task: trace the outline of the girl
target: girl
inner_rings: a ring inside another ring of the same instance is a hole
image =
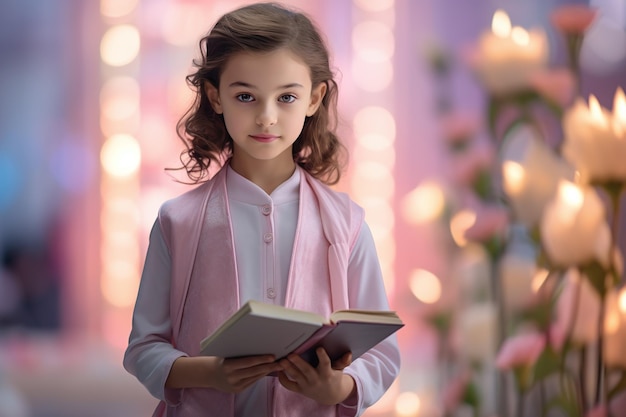
[[[186,77],[197,93],[195,103],[178,124],[178,131],[186,146],[184,166],[190,178],[202,185],[162,205],[151,233],[124,364],[160,401],[155,416],[357,416],[382,396],[398,374],[400,359],[394,335],[352,363],[349,353],[332,364],[323,348],[318,350],[319,365],[314,368],[295,354],[281,359],[265,356],[231,359],[198,356],[200,342],[250,298],[327,315],[340,308],[388,309],[374,244],[361,209],[346,196],[327,187],[340,179],[339,155],[342,147],[335,133],[337,86],[330,68],[327,48],[308,17],[275,4],[253,4],[224,15],[200,42],[202,58],[195,63],[196,72]],[[210,179],[208,169],[220,168]]]

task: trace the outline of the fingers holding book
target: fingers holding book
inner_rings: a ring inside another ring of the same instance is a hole
[[[216,358],[215,365],[212,374],[212,386],[224,392],[238,393],[244,390],[258,380],[270,374],[282,370],[281,365],[275,361],[275,357],[271,355],[262,355],[260,356],[252,356],[240,358],[229,358],[231,359]]]
[[[332,369],[338,370],[342,370],[348,366],[352,363],[352,352],[348,352],[338,359],[332,362]]]
[[[316,352],[319,364],[316,368],[295,353],[279,361],[283,369],[278,375],[280,383],[289,390],[299,393],[315,400],[322,404],[331,405],[337,404],[345,400],[352,392],[355,385],[354,381],[350,376],[343,374],[342,370],[351,363],[351,356],[349,352],[333,363],[324,348],[317,348]]]

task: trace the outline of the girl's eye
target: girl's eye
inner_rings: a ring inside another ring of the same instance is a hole
[[[242,102],[249,102],[254,101],[254,98],[249,94],[243,93],[236,96],[237,99]]]
[[[294,95],[290,94],[287,94],[280,96],[279,101],[283,103],[291,103],[295,101],[296,99],[296,97]]]

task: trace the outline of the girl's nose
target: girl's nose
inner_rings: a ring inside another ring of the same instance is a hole
[[[275,108],[271,103],[266,105],[262,106],[257,116],[256,121],[257,125],[262,126],[271,126],[277,123],[277,112]]]

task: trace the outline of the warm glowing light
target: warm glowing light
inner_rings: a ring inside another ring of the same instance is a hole
[[[198,34],[203,32],[205,29],[207,14],[210,13],[206,6],[199,2],[195,3],[191,2],[168,2],[166,11],[162,21],[161,33],[165,41],[176,46],[184,46],[191,45],[197,40]]]
[[[558,196],[559,200],[569,207],[571,207],[573,211],[578,211],[582,207],[584,200],[584,193],[582,189],[577,185],[573,183],[568,181],[563,180],[559,182],[558,191]]]
[[[505,38],[509,36],[511,32],[511,23],[510,19],[508,15],[504,10],[498,9],[494,14],[492,20],[492,30],[494,34],[500,37]]]
[[[383,135],[389,138],[395,138],[396,134],[396,126],[395,119],[391,112],[383,107],[375,106],[370,106],[368,107],[364,107],[355,114],[353,121],[354,132],[357,137],[369,134],[376,134]]]
[[[470,210],[462,210],[454,215],[450,222],[450,228],[452,236],[457,245],[462,247],[466,245],[467,243],[465,236],[466,231],[475,224],[477,215],[474,211]]]
[[[621,125],[622,128],[626,129],[626,96],[623,89],[620,86],[616,91],[614,98],[613,111],[613,115],[614,119],[617,124]]]
[[[569,181],[561,180],[559,183],[557,191],[557,203],[556,207],[558,210],[559,216],[563,224],[570,224],[574,222],[578,213],[582,207],[584,202],[584,193],[581,187]]]
[[[354,196],[357,201],[361,201],[367,198],[374,196],[381,198],[381,194],[392,195],[395,187],[394,179],[390,167],[375,161],[364,161],[355,165],[354,174],[351,176],[350,183]]]
[[[520,46],[525,46],[529,45],[530,41],[530,37],[528,32],[523,28],[518,26],[516,26],[512,28],[511,33],[511,38],[513,42]]]
[[[395,138],[387,135],[383,135],[376,133],[372,133],[370,134],[364,134],[360,136],[356,137],[356,142],[357,141],[359,145],[373,151],[380,151],[392,147],[394,142]]]
[[[353,78],[353,80],[357,87],[364,91],[373,92],[380,92],[387,88],[391,83],[393,79],[393,66],[390,60],[388,60],[377,62],[370,62],[364,61],[358,56],[353,59],[351,70]]]
[[[622,314],[626,314],[626,288],[624,288],[619,292],[618,299],[618,303],[619,309]]]
[[[370,227],[375,238],[384,238],[391,235],[393,230],[395,217],[394,216],[393,209],[387,200],[376,196],[372,196],[359,200],[359,202],[365,211],[367,220]]]
[[[103,35],[100,46],[100,53],[102,61],[109,65],[118,67],[126,65],[133,61],[138,55],[140,48],[140,35],[138,30],[135,26],[125,24],[112,27]]]
[[[391,9],[394,4],[394,0],[354,0],[354,4],[363,10],[371,12],[379,12]]]
[[[112,259],[118,259],[123,258],[128,260],[137,261],[140,259],[139,246],[137,243],[137,239],[136,232],[138,228],[138,225],[134,225],[130,229],[124,229],[120,226],[124,224],[118,224],[116,228],[112,230],[107,230],[103,228],[101,251],[101,258],[104,264],[105,263]]]
[[[384,186],[386,186],[388,182],[393,182],[393,177],[389,167],[378,162],[372,161],[364,161],[357,164],[355,169],[354,176],[363,179],[371,184],[378,184]]]
[[[592,93],[589,98],[589,114],[593,122],[602,125],[606,124],[606,119],[601,106],[599,102],[595,96]]]
[[[390,263],[395,259],[396,253],[396,242],[392,234],[385,236],[376,238],[377,246],[377,251],[381,260],[381,264],[383,263],[382,259]]]
[[[390,27],[382,22],[374,21],[365,21],[358,24],[353,28],[352,35],[352,43],[354,51],[363,61],[370,62],[379,62],[391,59],[394,53],[395,44],[394,35]]]
[[[542,286],[545,282],[549,275],[549,271],[545,269],[541,269],[537,270],[532,279],[531,283],[531,287],[534,293],[538,293]]]
[[[605,313],[607,314],[605,319],[604,326],[605,332],[609,334],[614,334],[619,330],[620,326],[620,316],[619,312],[614,309],[610,309]]]
[[[396,155],[394,147],[386,147],[377,151],[368,148],[364,146],[355,146],[351,152],[352,160],[355,161],[359,161],[374,160],[386,166],[394,167],[396,160]],[[389,194],[384,190],[379,190],[385,194]]]
[[[103,145],[100,154],[100,158],[103,169],[110,175],[117,177],[125,177],[137,172],[139,168],[141,160],[141,154],[140,147],[136,139],[130,135],[124,134],[112,135]]]
[[[416,269],[411,274],[409,284],[411,291],[416,298],[424,303],[431,304],[436,302],[440,299],[442,290],[440,279],[432,273],[426,270],[420,269]]]
[[[115,77],[106,82],[103,86],[100,93],[100,102],[102,114],[108,119],[117,121],[126,119],[136,114],[139,110],[140,92],[140,88],[137,80],[131,77]]]
[[[100,12],[103,16],[111,18],[117,18],[122,17],[131,13],[135,9],[139,2],[139,0],[100,0]]]
[[[412,392],[404,392],[399,394],[396,400],[395,410],[398,417],[417,417],[420,410],[421,402],[419,397],[416,393]]]
[[[523,166],[519,163],[512,161],[504,161],[503,164],[503,170],[504,188],[508,195],[518,195],[522,191],[524,187],[526,174]]]
[[[403,214],[409,223],[418,225],[435,220],[441,216],[445,207],[445,195],[440,185],[433,181],[425,181],[407,195],[406,195],[403,201]]]
[[[116,239],[131,241],[135,239],[133,234],[135,229],[139,223],[141,219],[140,211],[136,203],[129,198],[111,196],[110,194],[106,199],[101,211],[101,225],[103,232],[107,235],[120,234]],[[106,197],[103,192],[103,199]]]
[[[139,278],[138,266],[131,263],[120,261],[110,262],[104,267],[103,277],[100,283],[100,289],[105,300],[115,307],[128,307],[133,305],[136,295],[138,286]]]

